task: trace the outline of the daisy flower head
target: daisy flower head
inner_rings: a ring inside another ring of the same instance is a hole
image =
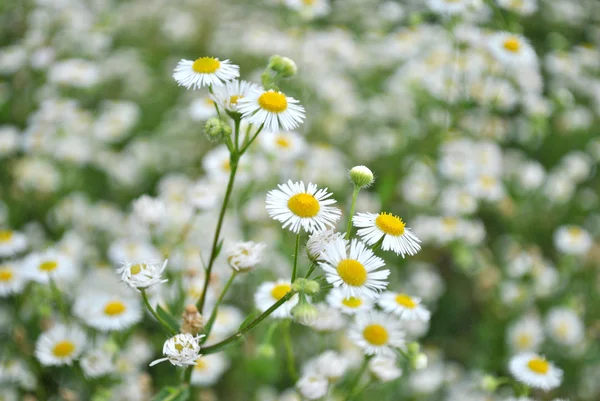
[[[535,52],[525,37],[520,35],[507,32],[499,32],[491,35],[488,39],[488,46],[491,53],[498,61],[507,66],[535,66],[537,63],[537,57]]]
[[[0,229],[0,258],[13,256],[18,253],[26,249],[27,245],[27,240],[24,234],[16,231],[8,230],[4,229]]]
[[[388,283],[386,280],[390,273],[389,269],[377,270],[386,265],[382,259],[378,257],[361,241],[354,239],[349,243],[346,239],[340,238],[327,245],[323,255],[323,262],[318,262],[326,274],[326,280],[335,287],[340,289],[346,298],[354,297],[359,298],[365,297],[376,299],[381,291],[385,289]]]
[[[519,381],[531,387],[541,389],[547,391],[558,387],[562,381],[563,371],[559,368],[555,367],[551,362],[547,361],[544,357],[532,352],[527,352],[516,355],[509,361],[509,369],[512,375]]]
[[[373,300],[367,297],[361,296],[351,296],[349,297],[345,296],[344,291],[340,288],[333,288],[328,294],[326,298],[328,304],[346,314],[353,315],[371,310],[373,305]]]
[[[303,121],[305,117],[305,109],[296,99],[287,96],[282,92],[260,88],[249,91],[248,95],[238,100],[237,105],[237,111],[242,113],[242,117],[252,124],[263,126],[265,130],[274,132],[281,131],[289,131],[298,127]]]
[[[184,59],[180,60],[174,70],[173,77],[177,82],[179,86],[183,86],[187,89],[198,89],[205,86],[221,86],[226,82],[239,77],[239,66],[233,64],[228,60],[221,61],[217,58],[209,57],[201,57],[193,61]]]
[[[166,260],[162,263],[150,262],[132,264],[129,262],[124,263],[122,267],[116,271],[121,275],[121,280],[130,287],[134,289],[146,289],[156,285],[164,283],[168,281],[167,279],[162,279],[161,276],[167,266],[168,260]]]
[[[263,243],[257,243],[250,241],[247,242],[236,242],[226,251],[227,260],[230,266],[237,271],[246,272],[254,268],[261,260],[262,254],[267,245]]]
[[[561,252],[565,254],[576,255],[585,255],[593,245],[593,241],[591,235],[584,229],[576,225],[566,225],[558,228],[555,232],[553,237],[555,247]]]
[[[0,298],[9,296],[13,294],[17,294],[22,292],[27,282],[27,278],[23,273],[21,266],[13,261],[8,261],[0,263]]]
[[[254,299],[256,307],[263,312],[270,308],[275,303],[282,299],[288,293],[292,290],[290,280],[281,279],[276,282],[265,282],[260,285],[255,294]],[[271,314],[272,317],[280,319],[291,317],[291,310],[298,302],[298,294],[294,294],[289,300],[285,302]]]
[[[51,249],[40,253],[33,253],[26,257],[22,264],[28,277],[33,281],[40,283],[48,283],[51,279],[58,281],[70,281],[76,276],[76,270],[72,260],[65,254],[56,250]]]
[[[233,80],[228,82],[227,82],[222,86],[215,87],[211,96],[212,100],[218,104],[221,107],[231,112],[238,112],[238,101],[252,92],[260,90],[256,84],[242,80]]]
[[[197,364],[197,361],[200,357],[200,345],[199,341],[203,336],[194,336],[188,333],[183,334],[178,334],[171,338],[165,341],[162,352],[165,357],[152,361],[149,366],[153,366],[164,361],[169,361],[172,365],[179,366],[192,366]]]
[[[387,382],[392,381],[398,378],[402,375],[402,369],[398,367],[398,363],[396,357],[376,356],[369,360],[368,367],[370,373],[377,378],[380,382]]]
[[[73,310],[74,314],[89,326],[101,331],[121,331],[130,327],[142,319],[142,311],[141,306],[137,297],[125,296],[117,294],[107,294],[95,292],[97,293],[81,293],[76,299]]]
[[[335,231],[334,229],[328,229],[324,230],[316,231],[312,233],[307,241],[306,246],[307,254],[310,260],[316,261],[322,259],[322,254],[328,244],[338,239],[343,238],[343,234]]]
[[[47,331],[41,334],[36,343],[35,350],[35,355],[42,365],[46,366],[69,365],[78,358],[85,348],[87,341],[85,333],[79,328],[75,326],[56,325]]]
[[[380,355],[392,357],[396,355],[392,348],[397,348],[405,346],[405,334],[402,330],[399,321],[389,315],[382,312],[371,311],[367,313],[357,315],[354,323],[349,332],[349,338],[364,351],[366,355]]]
[[[198,386],[211,386],[215,384],[226,370],[230,367],[230,363],[224,353],[217,353],[204,356],[197,361],[191,376],[191,384]]]
[[[302,181],[293,183],[290,179],[287,183],[278,185],[279,189],[272,190],[267,193],[266,202],[266,207],[270,217],[284,224],[282,228],[286,228],[295,233],[299,233],[301,228],[310,233],[320,230],[324,230],[330,227],[334,227],[336,221],[340,218],[341,214],[340,209],[330,206],[337,202],[333,199],[328,199],[332,194],[327,192],[327,188],[318,190],[315,184],[309,183],[306,187]]]
[[[405,224],[402,219],[391,214],[385,213],[374,214],[372,213],[359,213],[352,218],[353,225],[358,228],[357,234],[369,245],[374,245],[383,238],[381,248],[385,251],[390,250],[403,257],[407,254],[412,256],[416,254],[421,248],[419,244],[420,241]]]
[[[379,306],[386,312],[398,315],[401,320],[412,320],[429,321],[431,314],[421,303],[420,298],[410,296],[404,293],[398,293],[387,291],[381,295],[378,301]]]

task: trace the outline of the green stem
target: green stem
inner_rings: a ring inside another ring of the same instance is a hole
[[[347,400],[348,401],[349,401],[355,396],[359,393],[357,393],[358,386],[363,375],[367,368],[369,359],[366,355],[360,368],[356,375],[351,387],[348,392],[349,396]]]
[[[294,283],[295,280],[297,275],[297,266],[299,250],[300,240],[300,231],[299,231],[296,236],[295,248],[294,255],[293,270],[292,272],[291,283]]]
[[[155,318],[171,336],[173,336],[177,334],[177,332],[173,331],[167,322],[165,322],[150,304],[146,293],[144,289],[140,289],[143,301],[146,307]]]
[[[264,122],[258,129],[257,131],[252,137],[242,148],[240,152],[240,154],[243,154],[254,141],[262,130],[264,126]]]
[[[216,110],[217,114],[220,120],[221,116],[220,111],[216,102],[214,101],[213,100],[213,104]],[[211,84],[209,87],[209,92],[214,95],[213,89]]]
[[[352,229],[352,218],[354,214],[358,193],[359,195],[360,187],[356,185],[355,184],[354,188],[349,216],[348,219],[346,237],[344,237],[348,240],[350,238]]]
[[[68,319],[68,311],[67,311],[65,303],[63,301],[62,295],[55,282],[53,278],[49,278],[49,282],[52,293],[54,297],[55,298],[61,314],[64,320],[64,323],[67,323]]]
[[[228,291],[236,276],[238,272],[235,270],[233,270],[231,275],[221,292],[212,311],[204,331],[205,337],[201,341],[202,344],[207,340],[210,334],[213,325],[216,318],[219,306]]]
[[[291,320],[287,320],[285,324],[283,329],[284,333],[284,338],[283,338],[286,351],[287,355],[287,366],[289,375],[293,382],[297,382],[298,378],[295,366],[295,361],[290,332]]]
[[[200,313],[202,313],[205,303],[208,286],[210,281],[210,277],[215,260],[217,256],[217,248],[225,214],[232,191],[237,170],[238,164],[238,156],[233,154],[232,154],[230,158],[231,159],[230,166],[231,169],[228,183],[225,195],[220,212],[214,237],[208,266],[207,266],[205,279],[202,293],[197,306]]]
[[[239,117],[234,119],[234,141],[235,139],[234,148],[237,153],[239,150],[239,132],[241,119]]]
[[[305,278],[307,278],[308,279],[315,269],[316,267],[316,263],[312,262],[305,276]]]
[[[273,312],[277,309],[284,303],[290,299],[296,292],[290,291],[283,297],[255,319],[250,323],[231,336],[224,340],[218,343],[202,349],[202,354],[206,355],[218,352],[223,348],[239,339],[246,333],[251,330],[259,324]]]
[[[195,367],[195,365],[190,365],[192,366],[188,366],[185,371],[183,377],[183,385],[190,385],[191,379],[192,374]]]

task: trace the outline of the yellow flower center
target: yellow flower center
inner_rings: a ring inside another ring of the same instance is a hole
[[[205,370],[207,366],[207,364],[203,361],[205,360],[200,359],[198,360],[197,361],[195,367],[196,370]]]
[[[362,305],[362,300],[358,298],[354,297],[350,297],[342,300],[342,304],[350,308],[357,308]]]
[[[193,70],[198,73],[203,73],[207,74],[216,72],[220,66],[220,61],[210,57],[202,57],[195,60],[192,66]]]
[[[496,182],[496,181],[493,177],[489,176],[482,176],[480,180],[481,180],[481,183],[484,188],[489,189],[493,188]]]
[[[279,300],[282,298],[291,290],[291,286],[288,284],[278,284],[271,290],[271,294],[274,299]]]
[[[6,282],[10,281],[13,277],[13,273],[11,268],[7,267],[0,267],[0,282]]]
[[[442,223],[446,228],[451,230],[456,228],[458,221],[459,220],[454,217],[446,217],[442,218]]]
[[[238,100],[244,96],[240,95],[231,95],[230,98],[229,103],[233,105],[237,104]]]
[[[337,271],[340,276],[344,282],[352,286],[360,286],[364,284],[367,278],[367,272],[365,268],[361,263],[356,260],[350,259],[344,259],[339,262],[337,267]]]
[[[222,166],[221,166],[224,171],[229,172],[231,168],[230,163],[231,162],[227,159],[222,162]]]
[[[523,333],[518,336],[516,340],[517,346],[521,349],[525,349],[530,347],[532,342],[531,336],[525,333]]]
[[[581,228],[577,227],[570,227],[569,229],[568,227],[568,232],[571,236],[575,237],[579,237],[583,234],[583,230]]]
[[[111,301],[106,304],[104,309],[104,313],[107,315],[112,316],[116,316],[120,315],[125,312],[126,308],[126,307],[122,302],[118,301]]]
[[[405,229],[405,225],[402,219],[391,214],[382,213],[378,215],[375,221],[376,226],[385,233],[389,235],[396,236],[400,236],[404,234]]]
[[[522,8],[524,5],[524,1],[522,0],[511,0],[510,5],[510,7],[515,8]]]
[[[206,99],[204,100],[207,106],[213,107],[215,103],[212,99],[208,98],[204,98]]]
[[[273,113],[279,113],[285,111],[287,108],[287,100],[285,95],[279,92],[268,91],[270,92],[264,92],[258,99],[258,103],[261,108]]]
[[[520,49],[521,48],[521,44],[517,38],[513,37],[511,37],[504,41],[503,45],[504,49],[513,53],[517,53]]]
[[[278,135],[275,142],[276,142],[277,145],[282,148],[286,148],[286,149],[291,147],[291,143],[289,139],[286,136],[282,135]]]
[[[130,267],[130,272],[132,275],[136,275],[140,273],[142,269],[142,268],[140,264],[135,264]]]
[[[46,272],[51,272],[55,270],[58,266],[58,263],[55,261],[45,261],[39,264],[39,269]]]
[[[405,294],[398,294],[395,298],[396,303],[406,308],[410,309],[414,309],[417,305],[417,303],[409,296]]]
[[[75,350],[75,344],[70,341],[66,340],[64,341],[59,342],[53,347],[52,351],[53,355],[57,357],[62,358],[70,356]]]
[[[559,338],[566,339],[569,332],[569,327],[566,322],[562,322],[557,326],[556,330],[556,334]]]
[[[527,365],[528,365],[529,369],[536,373],[541,374],[545,374],[548,372],[549,368],[549,363],[545,360],[541,358],[533,358],[535,359],[530,360]]]
[[[363,331],[363,335],[366,340],[370,343],[374,345],[380,346],[386,344],[389,336],[386,328],[381,325],[377,324],[371,324],[366,327]]]
[[[13,235],[13,232],[8,230],[0,230],[0,243],[7,242],[8,242],[12,239]]]
[[[320,210],[320,206],[319,203],[314,196],[306,193],[301,193],[292,196],[288,201],[287,205],[290,210],[296,215],[303,218],[307,218],[316,216]]]
[[[316,0],[302,0],[304,4],[305,5],[310,6],[315,4]]]

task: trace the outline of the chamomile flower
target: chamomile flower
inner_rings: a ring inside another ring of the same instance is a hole
[[[121,280],[130,287],[136,289],[146,289],[156,285],[164,283],[168,281],[167,279],[162,279],[161,276],[167,266],[168,260],[165,260],[162,264],[160,263],[147,262],[143,263],[137,263],[133,264],[129,262],[124,263],[122,267],[116,271],[121,275]]]
[[[327,230],[316,231],[312,233],[307,241],[306,248],[307,254],[310,260],[314,261],[318,260],[322,260],[322,254],[325,249],[326,245],[334,241],[334,240],[344,237],[341,233],[337,232],[333,229],[325,229]]]
[[[541,389],[547,391],[558,387],[562,381],[563,371],[552,364],[543,357],[534,353],[527,352],[516,355],[509,361],[509,369],[512,375],[519,381],[531,387]]]
[[[280,279],[276,282],[265,282],[260,285],[255,294],[254,299],[257,308],[263,312],[270,308],[275,303],[283,298],[287,293],[291,291],[291,285],[289,280]],[[272,317],[277,318],[289,318],[291,309],[298,303],[298,294],[294,294],[290,299],[283,304],[271,314]]]
[[[410,296],[404,293],[398,293],[387,291],[381,295],[378,301],[378,305],[386,312],[398,315],[401,320],[412,320],[429,321],[431,314],[421,303],[420,298]]]
[[[137,297],[127,296],[120,294],[88,293],[81,293],[76,299],[73,310],[75,315],[85,322],[89,326],[102,331],[121,331],[130,327],[141,320],[142,316],[141,306]]]
[[[357,315],[354,323],[349,332],[349,338],[364,351],[366,355],[380,355],[393,357],[395,354],[392,348],[397,348],[405,346],[405,335],[401,328],[399,321],[392,316],[381,312],[372,311],[364,314]]]
[[[23,262],[23,266],[25,270],[25,274],[32,280],[41,283],[48,283],[51,277],[55,281],[69,281],[73,279],[75,275],[75,267],[70,257],[63,253],[55,250],[50,249],[40,253],[33,253],[27,256]]]
[[[584,339],[584,334],[585,328],[581,319],[573,310],[565,307],[555,307],[550,310],[546,318],[546,327],[552,339],[560,344],[573,347],[581,344]]]
[[[250,123],[263,127],[265,131],[288,131],[297,128],[303,121],[305,117],[305,110],[296,99],[286,96],[284,93],[260,88],[252,90],[248,95],[238,100],[237,105],[237,111],[242,113],[242,117]]]
[[[0,229],[0,258],[13,256],[26,249],[27,245],[27,240],[24,234],[16,231],[8,230],[4,229]]]
[[[214,101],[209,97],[205,96],[193,100],[188,108],[189,114],[192,120],[197,121],[205,121],[218,115],[216,110]]]
[[[163,346],[163,354],[165,357],[152,361],[149,366],[153,366],[163,361],[167,361],[176,366],[191,366],[196,365],[200,356],[200,348],[199,340],[204,336],[194,336],[188,333],[183,334],[178,334],[166,341]]]
[[[298,158],[303,153],[306,148],[306,143],[303,137],[299,134],[293,131],[289,131],[285,132],[262,132],[259,140],[262,147],[268,154],[273,156],[280,160],[284,160],[286,161]]]
[[[399,367],[395,356],[393,357],[379,356],[375,356],[369,360],[368,367],[370,373],[377,378],[380,382],[387,382],[392,381],[398,378],[402,375],[403,370]]]
[[[373,304],[373,300],[364,296],[345,296],[344,291],[340,288],[333,288],[328,294],[326,298],[328,304],[346,314],[351,315],[371,310]]]
[[[329,387],[329,382],[326,377],[318,374],[306,374],[301,377],[296,384],[296,386],[303,397],[309,400],[315,400],[319,399],[323,397],[327,394]]]
[[[8,261],[4,262],[0,262],[0,297],[5,297],[22,292],[27,282],[27,278],[23,273],[22,267],[14,261]]]
[[[266,207],[270,217],[284,224],[282,228],[286,228],[295,233],[299,233],[301,228],[310,233],[319,230],[324,230],[330,227],[334,227],[336,221],[340,218],[341,214],[340,210],[334,207],[330,206],[337,202],[333,199],[328,199],[332,194],[327,192],[327,188],[318,190],[315,184],[309,183],[306,187],[302,181],[293,183],[290,179],[286,184],[282,184],[278,185],[279,189],[269,191],[266,198]]]
[[[568,226],[563,226],[557,229],[554,234],[554,246],[562,253],[574,255],[585,255],[592,246],[592,238],[588,232],[580,227],[575,225],[570,225]]]
[[[523,36],[506,32],[500,32],[492,35],[488,38],[488,47],[493,56],[500,62],[505,65],[513,67],[516,66],[535,66],[537,62],[535,51]]]
[[[115,371],[115,367],[112,360],[112,355],[105,350],[100,348],[96,348],[85,353],[81,358],[80,365],[86,377],[93,378],[104,376]]]
[[[234,244],[227,250],[226,254],[227,260],[230,266],[237,271],[248,271],[254,268],[261,260],[261,256],[267,244],[262,243],[257,243],[250,241],[246,242],[238,242]]]
[[[46,366],[69,365],[78,358],[85,348],[87,341],[85,333],[79,328],[74,326],[56,325],[47,331],[41,334],[36,343],[35,350],[35,355],[42,365]]]
[[[544,340],[543,326],[537,317],[529,316],[525,316],[513,324],[508,328],[507,335],[508,342],[512,350],[519,352],[528,351],[534,351],[538,349]]]
[[[233,80],[226,83],[225,85],[214,88],[211,98],[222,108],[231,112],[237,112],[238,108],[238,101],[252,92],[260,90],[256,84],[242,80],[241,81]]]
[[[229,367],[230,363],[224,353],[217,353],[204,356],[202,358],[198,359],[194,367],[191,378],[191,384],[197,386],[211,386],[216,383],[223,374]]]
[[[388,283],[386,280],[390,273],[389,269],[377,270],[385,265],[383,259],[379,258],[361,241],[354,239],[348,245],[348,241],[340,238],[327,245],[323,255],[323,262],[318,262],[326,274],[326,280],[335,287],[339,287],[343,293],[345,297],[368,297],[374,299],[378,297],[378,293],[386,288]]]
[[[221,61],[217,58],[209,57],[201,57],[193,61],[184,59],[181,59],[174,70],[173,77],[177,82],[179,86],[183,86],[187,89],[198,89],[205,86],[221,86],[226,82],[239,77],[239,66],[233,64],[228,60]]]
[[[356,232],[368,245],[374,245],[383,238],[381,249],[385,251],[390,250],[403,257],[407,254],[414,255],[420,250],[419,240],[405,224],[402,219],[391,214],[385,213],[374,214],[372,213],[359,213],[352,218],[354,226],[360,229]]]

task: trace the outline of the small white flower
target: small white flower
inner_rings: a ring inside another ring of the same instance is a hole
[[[509,361],[509,369],[512,375],[519,381],[531,387],[541,389],[547,391],[558,387],[562,381],[563,371],[552,364],[543,357],[534,353],[527,352],[516,355]]]
[[[10,230],[0,229],[0,258],[9,257],[13,256],[21,252],[27,248],[27,240],[24,234],[19,232]]]
[[[85,333],[79,328],[74,326],[56,325],[49,330],[41,334],[36,343],[35,352],[35,356],[43,366],[69,365],[78,358],[83,351],[87,341]]]
[[[390,273],[389,269],[377,270],[385,265],[383,260],[377,256],[359,240],[353,239],[351,243],[344,239],[340,238],[327,245],[323,255],[323,262],[319,262],[319,264],[326,274],[326,280],[335,287],[339,287],[342,290],[345,297],[368,297],[374,299],[378,297],[378,293],[386,288],[388,283],[386,280]]]
[[[23,265],[26,275],[32,280],[41,283],[48,283],[51,278],[57,281],[72,281],[76,276],[76,272],[74,264],[70,257],[63,253],[52,249],[43,252],[30,254],[23,260]]]
[[[309,374],[311,375],[306,375],[300,378],[296,384],[296,388],[297,387],[302,396],[310,400],[315,400],[320,398],[326,395],[329,387],[329,383],[326,377],[319,375],[313,374]]]
[[[546,326],[553,340],[563,345],[574,347],[582,343],[585,335],[585,328],[581,319],[573,310],[565,307],[555,307],[550,310],[546,318]]]
[[[385,251],[390,250],[403,257],[407,254],[414,255],[420,250],[419,240],[399,217],[386,213],[372,214],[374,213],[360,213],[352,218],[355,227],[359,228],[357,233],[368,245],[374,245],[383,238],[381,249]]]
[[[533,351],[537,350],[544,340],[544,335],[541,323],[537,317],[525,316],[517,321],[508,328],[507,336],[510,347],[515,351],[521,352],[526,351]]]
[[[342,312],[349,315],[354,315],[358,313],[364,312],[372,309],[373,303],[373,299],[363,296],[353,296],[349,297],[345,296],[345,292],[340,288],[333,288],[328,294],[326,298],[327,302],[333,307],[338,309]]]
[[[535,52],[527,40],[523,36],[506,32],[501,32],[490,35],[488,39],[488,44],[490,51],[494,57],[504,65],[511,67],[535,66],[537,63],[537,57]]]
[[[211,57],[201,57],[194,61],[183,59],[179,62],[174,71],[173,78],[178,82],[179,86],[183,86],[187,89],[198,89],[205,86],[221,86],[226,82],[239,77],[239,66],[231,64],[229,60],[220,61],[219,59]]]
[[[90,293],[82,293],[76,298],[73,310],[74,314],[85,322],[89,326],[97,329],[101,331],[121,331],[130,327],[141,320],[142,316],[142,311],[140,303],[137,297],[118,295],[120,294],[110,294],[95,292]]]
[[[229,247],[226,253],[227,260],[230,266],[237,271],[248,271],[254,268],[261,260],[262,253],[266,247],[266,244],[262,243],[257,243],[250,241],[246,242],[238,242]]]
[[[87,352],[81,357],[80,362],[81,367],[85,375],[90,378],[100,377],[106,375],[115,371],[115,367],[112,361],[111,354],[102,349],[94,349]]]
[[[288,131],[297,128],[303,121],[305,117],[305,110],[296,99],[286,96],[284,93],[271,90],[267,91],[261,88],[259,89],[254,89],[246,96],[238,100],[237,109],[249,123],[264,127],[264,130],[273,132],[282,131]]]
[[[368,367],[369,371],[379,380],[382,382],[387,382],[392,381],[402,376],[403,372],[401,368],[397,366],[397,362],[396,357],[376,356],[369,360]]]
[[[383,293],[378,301],[379,306],[386,312],[398,315],[401,320],[412,320],[429,321],[431,314],[421,303],[420,297],[412,297],[406,294],[387,291]]]
[[[160,222],[167,216],[167,209],[164,201],[159,198],[153,198],[147,195],[144,195],[133,202],[133,212],[141,221],[147,224],[155,224]]]
[[[405,346],[405,334],[402,330],[399,321],[392,316],[381,312],[372,311],[364,314],[357,315],[355,321],[348,334],[349,338],[356,344],[363,349],[366,355],[373,355],[394,356],[395,354],[392,348],[397,348]]]
[[[241,81],[233,80],[226,83],[225,85],[214,88],[214,92],[211,97],[218,105],[228,111],[235,112],[238,110],[238,101],[252,92],[258,91],[260,89],[256,84],[242,80]]]
[[[0,262],[0,297],[5,297],[22,292],[27,282],[27,277],[23,273],[22,266],[16,262],[12,261],[7,261],[5,262]]]
[[[194,368],[191,378],[191,384],[198,386],[210,386],[214,385],[229,367],[230,363],[224,353],[217,353],[204,356],[198,359]]]
[[[116,271],[121,275],[121,280],[130,287],[136,289],[146,289],[156,285],[164,283],[168,281],[167,279],[162,279],[162,274],[167,266],[168,260],[165,260],[162,264],[150,262],[138,263],[133,264],[129,262],[124,263],[122,267]]]
[[[176,366],[191,366],[196,365],[198,360],[200,357],[200,348],[199,340],[204,336],[198,336],[194,337],[192,334],[186,333],[184,334],[178,334],[166,341],[163,346],[163,354],[166,358],[161,358],[151,362],[149,366],[153,366],[163,361],[167,361]]]
[[[270,217],[284,224],[282,228],[286,228],[295,233],[299,233],[301,228],[310,233],[320,230],[324,230],[330,227],[334,227],[335,222],[340,218],[341,214],[340,210],[334,207],[330,206],[337,202],[333,199],[328,199],[332,194],[327,192],[327,188],[318,190],[315,184],[310,183],[305,187],[303,182],[293,182],[290,180],[285,184],[278,185],[279,189],[269,191],[266,198],[266,207]]]
[[[349,366],[350,362],[345,356],[334,351],[329,350],[324,352],[317,357],[312,359],[305,364],[303,368],[303,375],[315,374],[326,377],[330,383],[338,380],[343,377]]]
[[[327,15],[330,11],[329,0],[284,0],[285,5],[294,10],[298,11],[304,18],[311,19],[321,17]]]
[[[336,240],[336,239],[343,238],[343,234],[337,232],[333,229],[327,229],[325,230],[316,231],[312,233],[307,241],[306,246],[307,253],[310,259],[314,261],[322,260],[322,254],[328,244]]]
[[[280,279],[276,282],[265,282],[260,285],[255,294],[254,299],[257,308],[263,312],[265,311],[291,291],[291,285],[289,280]],[[289,300],[284,303],[269,316],[276,318],[289,318],[291,310],[298,302],[298,294],[294,294]]]
[[[583,255],[587,253],[591,247],[593,242],[589,233],[581,227],[574,225],[573,225],[559,227],[554,234],[554,244],[557,249],[565,254],[578,255]]]

